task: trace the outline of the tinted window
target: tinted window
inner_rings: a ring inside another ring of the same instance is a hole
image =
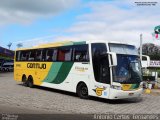
[[[84,44],[86,45],[81,45],[67,46],[55,48],[49,48],[43,49],[31,50],[17,51],[16,54],[16,60],[19,61],[47,61],[51,62],[56,61],[71,61],[80,62],[84,61],[88,62],[89,60],[88,45]]]
[[[88,49],[88,45],[84,44],[86,45],[75,45],[74,48],[73,60],[76,62],[81,62],[85,61],[88,62],[89,60],[89,55],[88,51],[89,53]]]
[[[17,51],[16,54],[16,61],[20,61],[20,57],[21,51]]]
[[[66,47],[62,47],[58,48],[58,61],[71,61],[72,59],[71,60],[72,56],[72,47],[68,46]]]
[[[92,56],[94,60],[94,57],[96,57],[107,52],[106,44],[102,43],[93,43],[92,46]]]
[[[93,43],[92,46],[92,59],[93,65],[94,75],[95,79],[97,82],[110,84],[110,71],[108,57],[106,54],[107,54],[107,51],[106,44],[100,43]]]
[[[55,48],[49,48],[51,49],[47,49],[46,52],[46,56],[45,60],[48,61],[56,61],[57,59],[57,54],[58,50]]]
[[[58,50],[56,49],[54,49],[52,59],[52,61],[56,61],[57,59]]]
[[[34,50],[30,50],[29,52],[28,50],[29,56],[28,61],[35,61],[36,55],[36,51]]]
[[[28,51],[21,51],[20,57],[20,61],[25,61],[29,59],[30,52]]]
[[[42,61],[43,51],[44,50],[40,49],[36,51],[35,60],[36,61]]]

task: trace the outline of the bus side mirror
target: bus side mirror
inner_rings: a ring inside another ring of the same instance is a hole
[[[111,58],[111,62],[110,66],[117,66],[117,57],[116,53],[112,52],[108,52],[108,54],[109,54]]]
[[[142,59],[144,57],[148,60],[145,61],[141,60],[142,66],[142,68],[149,67],[150,65],[150,57],[146,55],[142,55]]]

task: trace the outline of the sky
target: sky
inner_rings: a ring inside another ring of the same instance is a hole
[[[139,46],[140,34],[143,34],[143,43],[151,43],[160,44],[160,40],[156,40],[152,35],[154,31],[154,27],[160,25],[160,0],[154,0],[154,2],[157,2],[156,5],[152,5],[148,6],[144,5],[139,7],[135,2],[152,2],[152,0],[0,0],[0,46],[7,48],[8,43],[12,43],[11,49],[13,50],[17,48],[17,44],[23,43],[23,47],[30,47],[35,45],[57,41],[71,40],[72,41],[86,40],[97,41],[101,40],[112,41],[117,41],[132,44]]]

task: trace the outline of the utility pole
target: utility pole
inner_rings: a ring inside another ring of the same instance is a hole
[[[142,44],[143,40],[142,42],[143,38],[142,40],[142,34],[140,34],[140,59],[142,62]]]

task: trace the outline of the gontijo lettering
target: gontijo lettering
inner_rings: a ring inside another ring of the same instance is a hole
[[[31,68],[42,69],[46,69],[46,64],[45,63],[39,64],[41,63],[27,63],[27,68]]]

